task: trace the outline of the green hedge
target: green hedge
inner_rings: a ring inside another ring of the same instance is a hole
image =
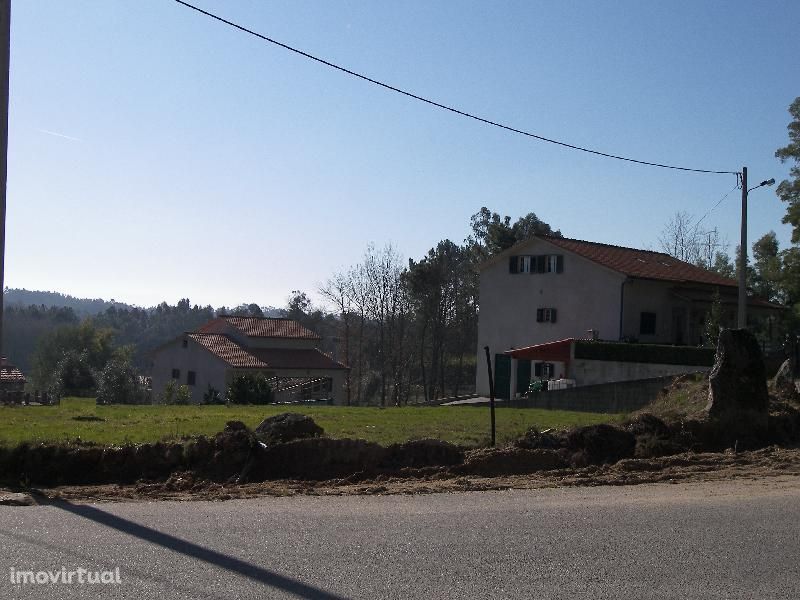
[[[687,365],[706,366],[710,367],[714,365],[715,350],[710,348],[645,344],[585,341],[575,341],[575,358],[580,359],[627,362]]]

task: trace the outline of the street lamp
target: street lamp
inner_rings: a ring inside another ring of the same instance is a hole
[[[746,277],[747,255],[747,204],[749,192],[760,187],[769,186],[775,184],[775,179],[764,180],[758,185],[748,189],[747,184],[747,167],[743,167],[741,175],[742,179],[742,201],[741,234],[739,259],[738,316],[738,328],[743,329],[747,327],[746,316]]]

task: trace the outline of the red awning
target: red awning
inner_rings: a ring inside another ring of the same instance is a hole
[[[569,363],[571,355],[571,347],[575,338],[568,338],[568,339],[550,342],[507,351],[505,353],[513,358],[538,361],[557,362]]]

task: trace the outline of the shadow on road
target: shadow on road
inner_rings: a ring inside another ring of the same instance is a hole
[[[139,524],[87,505],[77,505],[58,499],[39,503],[46,504],[152,543],[221,568],[264,584],[306,599],[332,600],[346,600],[345,598],[241,560],[199,545]]]

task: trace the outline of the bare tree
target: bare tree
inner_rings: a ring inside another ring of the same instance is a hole
[[[351,323],[353,316],[353,305],[351,296],[352,284],[348,273],[337,273],[320,288],[320,294],[331,302],[337,310],[343,330],[344,354],[344,362],[350,368],[351,357],[350,353]],[[346,402],[349,407],[351,403],[351,383],[350,370],[348,369],[345,382],[346,390]]]
[[[678,211],[666,224],[659,237],[659,242],[663,251],[677,259],[709,269],[713,269],[720,256],[724,255],[728,245],[721,237],[716,227],[708,230],[701,230],[699,226],[701,221],[696,222],[694,217],[686,211]]]

